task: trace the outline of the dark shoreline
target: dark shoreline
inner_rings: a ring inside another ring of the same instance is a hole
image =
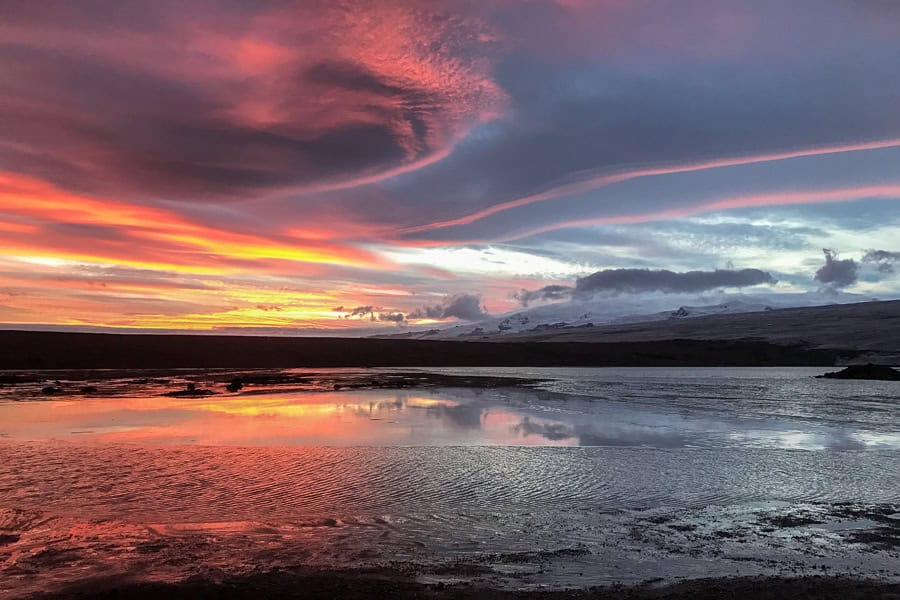
[[[151,583],[133,583],[113,579],[83,582],[51,594],[32,596],[32,600],[107,600],[126,598],[138,600],[164,597],[171,600],[204,599],[246,600],[258,598],[427,599],[435,600],[473,598],[492,600],[625,600],[709,600],[727,598],[734,600],[790,598],[799,600],[833,598],[845,600],[894,599],[900,594],[900,584],[868,579],[823,576],[791,577],[746,577],[697,579],[665,585],[647,584],[631,586],[617,585],[584,589],[517,591],[467,585],[423,584],[412,577],[386,570],[358,571],[329,571],[297,570],[263,573],[217,582],[195,579],[175,584]]]
[[[339,338],[115,334],[9,331],[0,331],[0,370],[61,369],[246,368],[356,367],[531,366],[833,366],[840,361],[856,358],[861,351],[814,348],[801,344],[781,345],[757,339],[723,340],[674,339],[650,341],[603,343],[589,342],[511,342],[445,341]]]

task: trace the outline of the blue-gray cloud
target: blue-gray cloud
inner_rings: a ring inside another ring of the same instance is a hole
[[[408,314],[407,319],[421,319],[425,318],[438,319],[456,318],[461,320],[474,321],[487,317],[488,314],[482,303],[482,296],[478,294],[461,293],[445,297],[439,304],[421,307]]]
[[[573,290],[573,296],[589,296],[600,293],[641,293],[648,292],[681,293],[698,292],[721,288],[736,288],[777,283],[770,273],[757,269],[749,268],[738,270],[691,271],[680,273],[664,270],[634,269],[613,269],[603,270],[578,279]]]
[[[406,317],[403,313],[399,312],[381,312],[378,316],[378,321],[398,323],[398,325],[403,323],[406,321]]]
[[[534,290],[521,290],[514,296],[525,306],[534,301],[550,301],[568,298],[587,298],[600,294],[638,294],[654,292],[669,293],[684,293],[701,292],[723,288],[738,288],[774,284],[778,282],[769,272],[751,268],[737,270],[731,269],[720,269],[709,271],[674,272],[669,270],[658,270],[627,268],[620,269],[605,269],[576,279],[574,286],[550,285]]]
[[[815,276],[815,280],[830,287],[840,288],[849,286],[857,281],[859,268],[857,263],[852,259],[839,259],[837,253],[833,249],[824,248],[823,252],[825,259],[825,264],[816,271]]]
[[[881,250],[868,250],[862,258],[862,262],[875,264],[880,272],[886,274],[894,272],[894,264],[900,261],[900,252]]]
[[[523,289],[515,293],[513,297],[519,301],[523,306],[527,306],[531,303],[537,301],[554,301],[566,299],[572,295],[573,288],[570,286],[554,284],[545,286],[535,290],[529,290]]]

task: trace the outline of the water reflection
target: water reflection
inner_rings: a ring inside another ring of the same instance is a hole
[[[356,446],[542,445],[565,445],[670,448],[701,447],[745,447],[823,450],[900,449],[900,434],[889,420],[880,428],[871,426],[863,408],[857,416],[845,409],[845,422],[812,419],[810,407],[800,405],[793,415],[784,411],[773,415],[759,409],[760,399],[751,398],[725,413],[712,404],[708,410],[671,399],[665,389],[656,390],[651,381],[643,386],[644,401],[634,402],[527,389],[449,389],[392,391],[382,390],[229,395],[202,398],[134,397],[90,398],[0,404],[0,437],[15,440],[59,440],[75,442],[128,442],[146,444],[182,444],[260,446],[317,445]]]
[[[45,591],[49,582],[115,574],[164,579],[294,565],[359,566],[436,557],[440,562],[507,552],[533,552],[543,573],[548,552],[589,548],[575,571],[600,583],[618,580],[630,569],[656,577],[666,556],[674,574],[722,564],[728,554],[744,575],[748,564],[765,564],[797,534],[772,533],[777,543],[761,546],[758,513],[768,503],[889,503],[891,515],[900,497],[900,413],[896,409],[896,389],[881,382],[823,382],[797,370],[616,369],[470,370],[466,373],[523,375],[550,379],[543,388],[335,390],[330,374],[266,373],[254,389],[200,398],[160,397],[184,382],[134,384],[133,376],[104,382],[105,397],[59,396],[48,399],[13,388],[0,388],[0,530],[8,543],[0,549],[0,577],[11,583],[6,589]],[[823,565],[823,535],[814,533],[808,545],[783,556],[793,570],[802,559]],[[831,538],[832,555],[842,557],[858,576],[861,563],[838,538]],[[692,511],[673,522],[668,515],[673,507]],[[764,553],[764,562],[747,562],[748,550]],[[718,521],[726,535],[710,544]],[[884,564],[866,563],[883,577]],[[696,554],[690,543],[715,554]],[[505,578],[511,563],[501,562]],[[310,378],[302,391],[300,375]]]

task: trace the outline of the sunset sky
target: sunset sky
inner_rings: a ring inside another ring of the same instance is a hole
[[[637,307],[651,295],[673,294],[673,306],[704,294],[787,294],[889,299],[900,297],[900,5],[892,0],[411,0],[243,1],[0,0],[0,324],[7,327],[186,329],[236,331],[363,332],[471,321],[543,302],[603,301],[626,297]]]

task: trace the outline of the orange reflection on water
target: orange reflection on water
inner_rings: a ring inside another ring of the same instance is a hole
[[[417,397],[410,397],[406,399],[406,406],[421,407],[426,408],[438,406],[458,406],[459,403],[451,400],[444,399]]]
[[[295,445],[378,446],[384,445],[571,444],[576,440],[549,440],[536,436],[523,435],[515,426],[523,419],[517,412],[482,400],[456,399],[435,394],[424,395],[379,390],[368,391],[225,395],[199,398],[133,397],[83,398],[1,404],[0,436],[16,440],[51,440],[75,442],[265,446]]]

